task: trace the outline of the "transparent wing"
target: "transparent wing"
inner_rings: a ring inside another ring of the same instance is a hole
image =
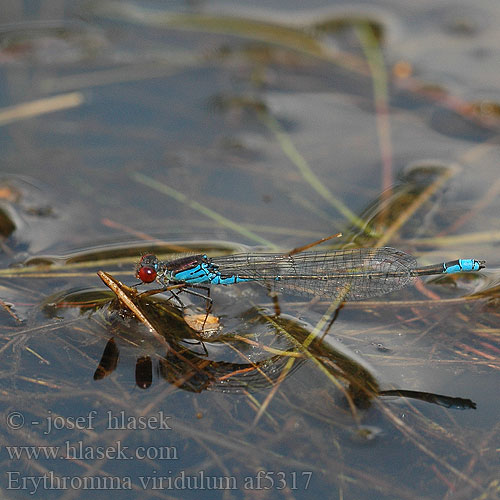
[[[216,267],[223,277],[238,276],[243,279],[248,279],[270,287],[274,290],[296,295],[311,295],[331,298],[341,295],[347,300],[358,300],[385,294],[404,287],[412,281],[417,264],[413,257],[401,251],[388,247],[380,248],[365,248],[323,252],[305,252],[290,256],[283,254],[268,253],[256,254],[238,254],[211,258],[211,263]]]

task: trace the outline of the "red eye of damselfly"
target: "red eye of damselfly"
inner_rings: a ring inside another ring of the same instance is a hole
[[[149,283],[153,282],[156,278],[157,277],[157,273],[155,269],[151,267],[147,266],[144,266],[139,269],[137,273],[137,277],[143,282],[145,283]]]

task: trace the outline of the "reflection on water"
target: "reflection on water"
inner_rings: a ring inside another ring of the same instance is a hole
[[[226,344],[247,360],[246,364],[212,359],[214,355],[207,339],[197,341],[204,345],[204,354],[192,349],[192,341],[201,338],[198,332],[191,329],[183,319],[182,313],[167,300],[159,296],[145,298],[138,295],[134,302],[158,332],[166,338],[169,347],[167,352],[159,355],[155,364],[157,374],[166,381],[186,391],[197,392],[212,390],[230,393],[268,389],[287,376],[298,376],[302,365],[311,361],[304,353],[304,349],[332,375],[341,383],[346,396],[359,408],[367,408],[372,398],[379,396],[395,396],[417,399],[449,408],[464,409],[477,407],[471,400],[402,389],[381,390],[369,366],[353,353],[328,337],[310,339],[311,331],[302,323],[291,317],[279,315],[270,317],[262,308],[253,308],[240,313],[234,318],[246,332],[243,338],[239,332],[220,332],[211,342]],[[82,291],[60,294],[45,307],[45,311],[51,315],[69,306],[84,312],[92,311],[93,315],[103,310],[109,322],[106,329],[131,337],[144,335],[137,320],[130,321],[130,311],[122,308],[116,300],[110,301],[108,292]],[[93,379],[100,380],[110,375],[118,366],[119,350],[115,337],[108,340]],[[143,389],[150,388],[153,378],[153,363],[151,355],[142,355],[137,358],[135,370],[136,385]],[[245,347],[243,341],[252,342],[260,347],[249,354],[245,349],[239,352],[238,345]],[[270,355],[269,351],[276,352],[279,348],[282,352],[277,355]],[[222,356],[219,348],[216,356]],[[268,341],[273,347],[267,346]]]

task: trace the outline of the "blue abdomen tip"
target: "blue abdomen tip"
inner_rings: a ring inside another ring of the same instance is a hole
[[[444,270],[443,272],[447,274],[451,274],[460,272],[464,272],[477,271],[481,269],[481,263],[474,259],[458,259],[460,260],[449,262],[444,264]]]
[[[473,259],[459,259],[459,264],[462,270],[465,271],[475,271],[479,270],[479,262]]]

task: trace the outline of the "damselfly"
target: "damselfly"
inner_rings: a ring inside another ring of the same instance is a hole
[[[166,289],[205,288],[209,285],[227,285],[245,282],[254,282],[265,286],[272,290],[297,295],[303,295],[333,298],[338,297],[344,300],[359,300],[382,295],[403,288],[420,276],[447,274],[463,272],[477,271],[485,267],[485,262],[474,259],[461,259],[418,268],[416,259],[411,255],[390,247],[362,248],[327,251],[291,252],[286,254],[274,253],[250,253],[211,257],[203,254],[190,256],[168,261],[162,261],[152,254],[143,255],[138,265],[136,275],[143,283],[151,283],[156,280]]]

